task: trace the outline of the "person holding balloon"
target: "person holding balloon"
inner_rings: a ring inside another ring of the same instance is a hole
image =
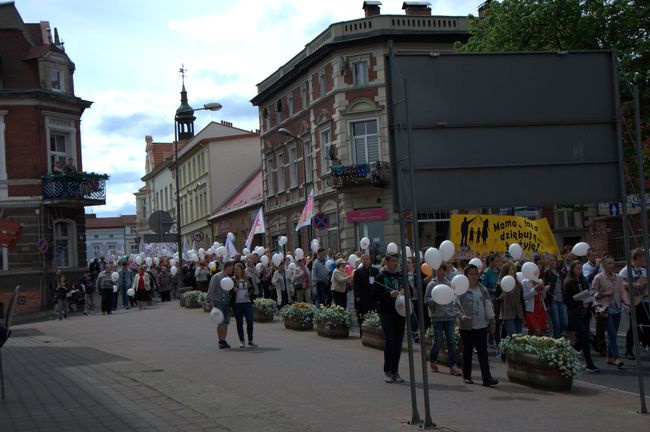
[[[112,314],[112,298],[113,296],[115,283],[119,276],[117,272],[115,272],[116,278],[115,282],[112,279],[113,271],[112,273],[113,268],[111,264],[106,264],[103,271],[99,273],[96,285],[98,287],[101,297],[101,306],[102,314]]]
[[[522,271],[524,278],[522,284],[524,303],[525,301],[525,322],[530,334],[537,336],[543,336],[548,327],[548,321],[545,300],[547,293],[543,281],[539,279],[540,271],[538,265],[533,262],[526,262],[522,267]]]
[[[347,293],[349,284],[352,279],[353,271],[352,266],[342,258],[336,260],[336,266],[331,277],[331,288],[333,300],[336,305],[346,309],[347,301]]]
[[[222,318],[217,325],[218,345],[220,349],[232,348],[226,341],[228,326],[230,322],[231,286],[232,280],[230,277],[234,270],[234,261],[226,261],[223,265],[222,271],[214,275],[210,280],[207,295],[207,300],[210,307],[218,310]],[[227,279],[231,282],[225,287],[230,289],[225,289],[222,286],[222,281]]]
[[[292,296],[290,292],[290,286],[287,282],[287,277],[285,269],[285,262],[283,258],[280,254],[275,254],[273,258],[273,264],[277,267],[272,277],[272,284],[275,288],[277,301],[279,308],[283,307],[289,303]]]
[[[171,301],[171,290],[172,278],[170,274],[167,270],[167,266],[163,264],[161,267],[161,271],[157,277],[157,282],[160,290],[161,302]]]
[[[138,274],[134,277],[132,287],[131,287],[134,291],[134,297],[137,304],[140,310],[144,309],[145,305],[149,303],[151,299],[151,292],[152,286],[151,277],[146,270],[146,266],[140,266]]]
[[[244,348],[245,344],[243,322],[245,317],[248,342],[248,346],[253,347],[257,346],[253,342],[253,312],[252,301],[254,297],[254,293],[255,289],[252,280],[246,276],[244,264],[237,262],[234,266],[234,272],[233,276],[234,282],[234,294],[231,298],[233,302],[233,309],[236,321],[238,334],[240,342],[240,348]]]
[[[210,270],[206,266],[205,261],[199,261],[198,264],[199,265],[195,270],[195,275],[197,290],[204,292],[207,292],[209,281],[210,276],[211,278]]]
[[[117,283],[118,287],[118,291],[113,293],[113,302],[112,306],[113,310],[116,310],[118,305],[118,297],[121,291],[122,296],[123,308],[128,311],[129,307],[129,298],[127,295],[127,290],[132,287],[134,275],[133,271],[127,267],[127,260],[123,259],[121,262],[121,268],[117,272],[119,276]]]
[[[500,315],[499,317],[502,321],[506,331],[506,335],[509,336],[522,333],[524,319],[525,317],[523,306],[523,296],[522,285],[516,277],[516,268],[515,264],[511,262],[507,262],[502,266],[499,277],[498,294],[501,304]],[[506,360],[502,352],[502,360]]]

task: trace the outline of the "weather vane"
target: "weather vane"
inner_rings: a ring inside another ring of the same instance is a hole
[[[183,86],[184,84],[184,80],[185,74],[188,70],[184,67],[184,64],[182,64],[180,69],[179,70],[180,75],[181,74],[182,80]]]

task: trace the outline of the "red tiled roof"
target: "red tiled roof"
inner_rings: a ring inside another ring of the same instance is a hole
[[[235,211],[260,204],[263,200],[263,195],[262,172],[260,167],[256,173],[249,178],[226,202],[226,203],[213,213],[212,218],[216,218]]]
[[[152,142],[152,151],[154,162],[154,167],[159,165],[164,162],[168,158],[173,156],[175,151],[173,143],[160,143]],[[178,143],[178,149],[179,151],[185,147],[189,140],[180,140]]]
[[[114,228],[118,228],[123,227],[128,224],[136,224],[136,215],[124,215],[117,217],[111,217],[97,218],[96,215],[86,215],[86,228],[89,229]]]

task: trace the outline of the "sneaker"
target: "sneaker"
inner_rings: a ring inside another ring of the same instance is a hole
[[[462,372],[455,366],[451,366],[453,367],[450,367],[450,372],[449,372],[451,376],[462,376]]]
[[[249,347],[256,347],[259,346],[251,341],[249,341],[248,344]]]
[[[592,367],[586,367],[585,370],[590,373],[599,373],[601,371],[598,367],[594,366]]]
[[[619,369],[623,367],[624,366],[624,362],[619,359],[616,359],[615,362],[615,364]]]
[[[225,340],[224,343],[224,348],[230,349],[231,347]]]
[[[395,381],[395,380],[392,374],[385,373],[384,380],[385,383],[394,383]]]
[[[397,373],[396,372],[393,376],[394,381],[397,382],[402,383],[406,381]]]
[[[465,384],[474,384],[474,381],[470,378],[465,378],[464,381]]]
[[[245,348],[245,343],[244,341],[240,341],[240,348]]]
[[[225,347],[225,341],[219,341],[218,344],[219,349],[224,349]]]
[[[431,362],[430,363],[430,370],[435,373],[439,372],[439,369],[437,363]]]
[[[485,381],[484,381],[482,385],[486,387],[490,387],[498,384],[499,381],[497,379],[491,378]]]

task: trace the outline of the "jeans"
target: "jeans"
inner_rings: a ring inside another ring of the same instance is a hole
[[[550,310],[550,316],[552,324],[552,334],[553,338],[558,339],[562,336],[562,332],[567,328],[568,324],[568,319],[566,306],[564,303],[553,300]]]
[[[246,319],[246,324],[248,340],[249,342],[253,342],[253,308],[251,302],[244,303],[235,303],[234,308],[234,313],[236,321],[238,335],[241,342],[243,343],[245,339],[244,338],[243,320]]]
[[[523,326],[523,322],[520,318],[517,318],[513,319],[503,320],[504,325],[506,329],[506,332],[507,336],[511,336],[514,334],[521,334],[522,332]]]
[[[320,306],[330,306],[332,299],[331,292],[327,282],[317,282],[317,290]]]
[[[347,309],[347,294],[336,291],[332,291],[332,296],[335,304],[345,309]]]
[[[113,294],[114,294],[112,289],[102,289],[100,290],[101,298],[101,309],[102,313],[106,313],[110,314],[111,312],[112,300]]]
[[[380,314],[380,320],[385,339],[384,358],[384,372],[388,374],[394,374],[398,372],[405,327],[405,318],[395,313],[393,314]]]
[[[578,338],[576,346],[579,346],[583,354],[587,367],[591,369],[596,368],[591,355],[590,338],[590,321],[591,315],[587,314],[582,318],[573,318],[570,326],[576,330]]]
[[[482,376],[483,382],[489,381],[492,377],[489,367],[487,347],[487,337],[488,333],[487,328],[481,328],[483,329],[460,330],[460,333],[463,344],[463,379],[471,379],[472,365],[472,359],[474,348],[476,349]]]
[[[616,359],[620,358],[617,344],[617,335],[620,323],[621,317],[621,312],[614,314],[609,314],[605,322],[605,326],[608,340],[607,347],[608,357]]]
[[[60,299],[60,297],[57,301],[58,311],[58,318],[67,317],[68,302],[67,299]]]
[[[434,363],[437,361],[438,353],[443,340],[443,334],[446,341],[449,362],[449,366],[451,367],[455,366],[457,361],[456,358],[457,355],[456,350],[455,320],[449,320],[447,321],[435,321],[432,323],[434,335],[433,343],[430,352],[430,362]]]

